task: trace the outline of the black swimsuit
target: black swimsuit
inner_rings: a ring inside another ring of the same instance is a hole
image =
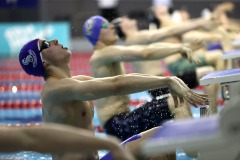
[[[173,115],[172,115],[167,103],[167,97],[160,99],[156,98],[154,98],[149,102],[147,102],[131,112],[123,113],[114,116],[105,123],[104,128],[104,129],[106,133],[117,137],[121,140],[123,141],[132,136],[157,126],[159,126],[164,122],[173,118]]]

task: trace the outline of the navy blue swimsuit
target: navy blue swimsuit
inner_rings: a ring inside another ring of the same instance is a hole
[[[114,116],[105,123],[104,128],[104,129],[106,133],[117,137],[122,141],[123,141],[132,136],[157,126],[159,126],[164,122],[168,120],[173,119],[173,115],[172,115],[167,103],[167,98],[157,99],[159,98],[154,98],[149,102],[147,102],[143,104],[143,105],[131,112],[123,113]]]

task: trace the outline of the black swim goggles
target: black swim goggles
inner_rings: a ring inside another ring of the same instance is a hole
[[[41,44],[40,52],[45,49],[49,48],[50,47],[50,43],[48,41],[44,40],[43,42],[42,40],[42,46]]]

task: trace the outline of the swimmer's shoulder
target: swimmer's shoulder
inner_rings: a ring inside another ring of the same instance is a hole
[[[121,50],[119,49],[123,49],[126,47],[122,45],[110,45],[105,47],[104,47],[100,49],[96,49],[94,50],[92,55],[91,58],[94,58],[99,56],[108,55],[112,53]]]
[[[45,84],[43,86],[41,93],[42,98],[50,97],[50,98],[54,97],[54,95],[60,94],[58,93],[64,91],[64,89],[61,89],[65,86],[72,83],[73,81],[77,81],[72,78],[62,78],[64,79],[54,80],[55,79],[51,80],[47,80]]]
[[[150,43],[151,42],[151,38],[153,34],[150,34],[152,33],[148,30],[142,30],[138,32],[133,34],[126,39],[125,43],[128,45],[137,45],[135,44],[141,45],[145,45]]]
[[[72,76],[72,79],[76,80],[81,81],[91,80],[95,78],[93,77],[92,77],[84,75],[78,75],[76,76]]]
[[[112,46],[108,46],[101,49],[94,50],[93,54],[92,55],[89,60],[90,66],[95,69],[99,68],[97,67],[105,66],[107,64],[111,63],[118,52],[120,52],[124,47],[125,46],[117,45],[110,45]]]

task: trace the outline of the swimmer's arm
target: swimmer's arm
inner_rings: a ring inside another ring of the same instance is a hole
[[[95,66],[100,65],[116,62],[122,62],[120,61],[127,62],[139,61],[150,60],[154,60],[161,59],[174,54],[178,53],[183,52],[184,48],[187,48],[182,45],[183,44],[162,43],[158,42],[160,43],[153,43],[149,45],[141,45],[121,46],[115,46],[107,47],[100,52],[91,57],[90,63]]]
[[[222,38],[221,34],[214,33],[214,32],[198,31],[191,31],[186,33],[182,36],[183,40],[183,41],[188,42],[197,41],[195,40],[202,41],[211,41],[209,42],[213,41],[214,42],[223,40],[222,39]]]
[[[82,75],[78,75],[76,76],[72,76],[72,78],[78,80],[82,81],[89,80],[93,79],[93,77]]]
[[[127,74],[123,75],[120,75],[112,77],[100,78],[96,78],[91,80],[85,81],[80,81],[69,78],[59,80],[57,84],[55,84],[48,89],[47,93],[41,95],[44,100],[45,104],[48,100],[59,104],[63,106],[65,103],[69,104],[77,100],[82,101],[96,100],[101,98],[105,98],[110,96],[125,95],[163,87],[169,87],[174,98],[174,101],[177,107],[178,105],[177,99],[180,98],[180,102],[183,102],[183,98],[187,100],[191,105],[198,106],[195,104],[201,104],[205,101],[207,96],[198,94],[191,91],[184,82],[183,82],[178,78],[174,77],[164,77],[147,75],[135,74]]]
[[[94,136],[93,132],[82,129],[77,128],[64,125],[50,124],[45,124],[40,127],[25,127],[7,128],[5,127],[0,129],[0,151],[3,152],[27,151],[34,151],[44,153],[57,153],[62,152],[60,153],[67,152],[83,152],[81,153],[92,152],[98,150],[109,150],[114,151],[120,149],[118,141],[111,137],[105,138],[101,138]]]
[[[83,75],[79,75],[77,76],[72,76],[72,78],[77,80],[82,81],[91,80],[95,78],[93,77]],[[93,101],[89,101],[87,102],[91,105],[90,106],[94,107],[94,102]]]
[[[119,95],[124,95],[144,91],[151,89],[155,89],[160,87],[169,86],[172,81],[172,79],[168,77],[163,77],[147,75],[135,74],[128,74],[122,75],[112,77],[100,78],[96,78],[91,80],[85,81],[79,81],[71,79],[67,79],[61,80],[61,85],[57,85],[51,92],[50,90],[47,96],[45,97],[51,99],[51,100],[55,100],[63,102],[75,100],[85,101],[94,100],[110,96]]]
[[[193,20],[189,22],[186,22],[180,25],[176,25],[162,28],[162,29],[150,31],[145,31],[139,32],[139,36],[136,34],[135,33],[136,36],[132,38],[133,41],[141,43],[139,42],[144,41],[148,41],[149,43],[153,43],[159,41],[163,39],[171,36],[175,36],[180,35],[186,32],[197,28],[205,25],[210,22],[209,20],[199,19],[195,20]]]

